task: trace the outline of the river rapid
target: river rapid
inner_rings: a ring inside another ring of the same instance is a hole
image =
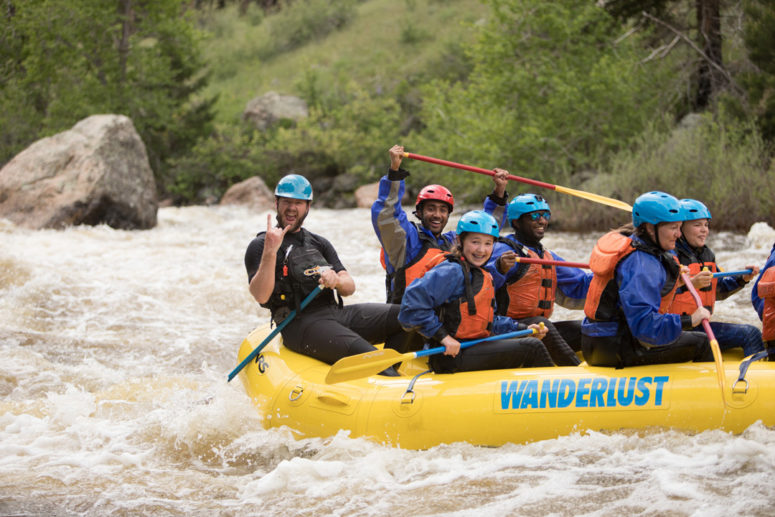
[[[118,231],[105,226],[72,228],[62,231],[28,231],[0,219],[0,515],[92,516],[103,515],[462,515],[773,515],[775,504],[775,431],[756,423],[740,436],[717,431],[692,434],[667,430],[578,434],[535,443],[488,448],[459,443],[411,452],[340,434],[326,439],[295,439],[289,429],[264,430],[240,382],[227,383],[240,342],[255,327],[268,321],[268,315],[249,295],[243,262],[244,250],[255,233],[266,228],[266,213],[252,213],[241,207],[161,208],[157,227],[148,231]],[[383,279],[368,209],[330,210],[313,208],[305,227],[330,239],[356,282],[357,292],[346,303],[384,300]],[[725,270],[741,269],[752,262],[763,266],[775,238],[775,230],[760,222],[747,234],[713,234],[709,243]],[[550,232],[543,243],[567,259],[586,261],[598,233],[585,235]],[[761,325],[750,304],[750,287],[717,305],[716,319]],[[582,317],[580,312],[560,310],[556,318]]]

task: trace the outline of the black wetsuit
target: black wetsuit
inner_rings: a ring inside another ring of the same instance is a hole
[[[332,364],[343,357],[375,350],[372,344],[385,342],[387,347],[402,348],[407,337],[397,319],[400,306],[388,304],[366,303],[344,306],[337,301],[332,290],[326,288],[282,330],[284,345],[292,350]],[[261,306],[269,308],[276,323],[281,322],[311,290],[310,286],[316,284],[316,278],[311,284],[304,286],[287,274],[287,257],[293,262],[295,252],[287,250],[292,246],[297,250],[317,251],[327,265],[337,272],[345,270],[334,248],[327,239],[303,229],[298,232],[286,234],[278,252],[275,279],[275,289],[269,301]],[[262,231],[257,235],[248,246],[245,256],[245,264],[249,283],[258,270],[263,252],[265,235]]]

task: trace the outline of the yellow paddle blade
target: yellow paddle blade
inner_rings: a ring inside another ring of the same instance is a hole
[[[719,345],[716,339],[710,339],[710,346],[713,353],[716,371],[720,389],[722,393],[722,397],[726,404],[725,381],[725,373],[722,360],[722,356]]]
[[[414,353],[412,352],[401,354],[394,350],[388,348],[342,358],[332,365],[326,377],[325,382],[329,384],[337,383],[365,377],[376,374],[389,367],[395,364],[414,357]]]
[[[559,192],[579,197],[602,204],[630,212],[632,211],[632,206],[622,201],[596,194],[560,186],[555,186],[555,190]]]

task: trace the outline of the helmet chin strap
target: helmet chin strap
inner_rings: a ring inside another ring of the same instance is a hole
[[[661,249],[662,249],[661,245],[659,240],[658,225],[663,223],[659,223],[655,224],[652,224],[651,227],[653,228],[653,232],[654,236],[653,239],[656,245]]]

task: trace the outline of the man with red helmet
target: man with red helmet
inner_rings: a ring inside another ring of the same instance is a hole
[[[386,272],[387,302],[401,304],[405,289],[438,261],[440,255],[452,249],[455,245],[456,235],[455,231],[443,232],[454,206],[454,200],[450,190],[440,185],[427,185],[419,193],[416,202],[414,215],[419,219],[421,224],[410,222],[401,205],[405,190],[404,180],[410,173],[401,167],[404,150],[404,146],[394,145],[389,151],[391,163],[388,174],[380,179],[378,197],[372,206],[372,223],[382,247],[382,262]],[[488,196],[497,207],[505,207],[507,198],[506,187],[508,172],[502,169],[494,169],[496,175],[492,177],[495,184],[494,192]]]

